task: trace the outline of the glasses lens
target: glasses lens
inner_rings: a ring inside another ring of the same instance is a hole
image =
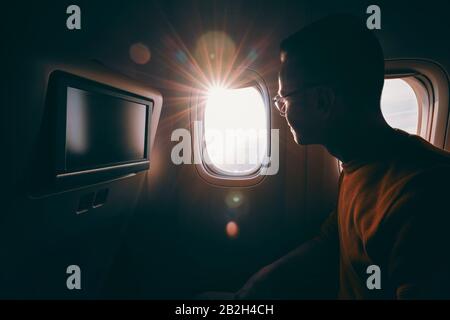
[[[274,100],[275,107],[277,108],[280,113],[284,114],[285,112],[286,107],[286,102],[284,98],[279,96],[276,96]]]

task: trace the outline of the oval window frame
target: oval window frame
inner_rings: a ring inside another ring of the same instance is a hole
[[[207,156],[205,139],[204,138],[204,123],[205,95],[198,92],[191,93],[190,105],[191,129],[194,134],[192,136],[192,143],[194,154],[194,161],[197,172],[202,179],[208,183],[216,186],[229,187],[248,187],[256,185],[262,182],[266,177],[263,173],[265,164],[270,164],[271,152],[271,107],[269,90],[264,80],[256,71],[249,69],[233,71],[240,76],[233,84],[230,88],[240,88],[253,87],[257,89],[263,100],[266,114],[267,128],[267,137],[266,141],[267,145],[263,160],[260,166],[253,173],[244,176],[238,175],[231,175],[215,171],[207,162],[204,156]],[[197,126],[200,122],[201,126]]]

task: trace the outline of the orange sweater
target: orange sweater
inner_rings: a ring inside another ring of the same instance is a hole
[[[450,162],[449,153],[436,148],[421,138],[398,131],[379,149],[369,151],[357,161],[352,161],[344,164],[341,176],[337,209],[331,214],[323,225],[319,235],[256,273],[234,297],[240,299],[271,299],[336,298],[337,288],[341,299],[403,299],[426,298],[450,298]],[[368,289],[367,280],[373,273],[367,274],[367,268],[373,264],[380,268],[381,289]]]
[[[434,147],[423,139],[398,131],[398,136],[391,141],[386,141],[386,147],[359,161],[352,161],[343,165],[343,172],[341,176],[337,210],[337,217],[340,253],[340,274],[339,297],[345,299],[440,298],[450,298],[450,154]],[[366,282],[371,273],[366,271],[369,265],[376,265],[380,267],[381,275],[381,289],[368,289]]]

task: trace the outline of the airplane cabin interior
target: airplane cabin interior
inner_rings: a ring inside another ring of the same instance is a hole
[[[236,292],[260,269],[285,255],[318,233],[322,224],[337,204],[342,163],[320,144],[299,145],[292,138],[291,129],[272,103],[279,92],[280,42],[298,30],[326,16],[341,13],[352,14],[370,25],[384,52],[384,85],[380,102],[383,117],[390,126],[421,137],[439,149],[450,151],[449,84],[450,61],[448,5],[444,2],[377,1],[375,9],[369,1],[224,1],[133,0],[129,1],[58,1],[10,2],[3,6],[3,65],[1,114],[3,181],[0,223],[0,299],[195,299],[204,292]],[[333,299],[336,295],[334,283],[325,276],[314,279],[315,287],[288,295],[293,299]],[[285,297],[274,292],[273,299]],[[81,275],[81,280],[71,278],[75,274]]]

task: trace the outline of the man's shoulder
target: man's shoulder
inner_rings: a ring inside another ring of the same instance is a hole
[[[419,136],[400,133],[401,134],[396,147],[395,154],[391,159],[391,164],[394,169],[407,174],[413,174],[417,173],[428,174],[426,173],[433,174],[440,171],[447,172],[450,168],[450,152],[439,148]]]
[[[397,195],[397,199],[401,198],[411,203],[424,203],[430,207],[434,204],[441,203],[442,198],[450,191],[450,153],[433,145],[419,136],[407,135],[404,146],[399,147],[399,154],[393,161],[390,166],[392,179],[392,190]]]
[[[430,194],[435,194],[450,191],[450,153],[434,146],[430,143],[422,138],[417,136],[401,133],[396,143],[396,147],[392,149],[392,154],[378,163],[374,164],[373,175],[379,179],[377,184],[378,188],[377,192],[384,199],[391,199],[387,202],[394,201],[400,198],[405,199],[410,198],[421,199],[428,198]]]

